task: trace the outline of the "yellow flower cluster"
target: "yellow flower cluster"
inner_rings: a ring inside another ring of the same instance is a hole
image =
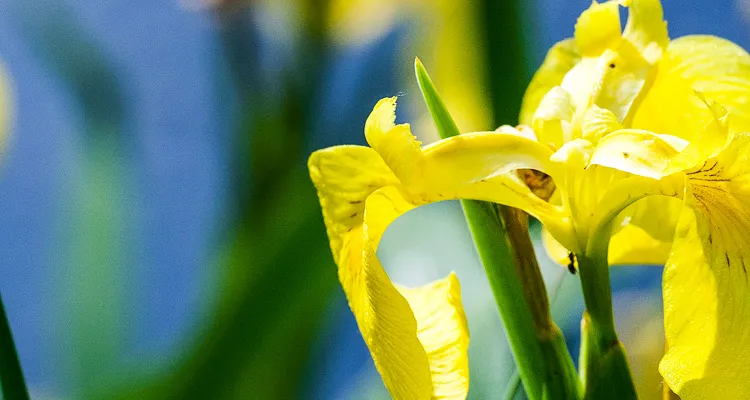
[[[750,135],[750,85],[750,55],[731,42],[711,36],[689,36],[670,41],[659,0],[594,2],[578,19],[574,37],[553,46],[526,92],[518,128],[504,127],[496,131],[467,133],[421,147],[407,124],[395,125],[395,98],[381,99],[366,122],[365,133],[369,146],[338,146],[313,153],[308,166],[318,191],[339,276],[360,329],[387,388],[396,399],[465,398],[468,391],[468,331],[455,275],[414,290],[392,284],[376,257],[377,245],[387,225],[406,211],[426,203],[450,199],[477,199],[520,208],[544,223],[547,248],[556,259],[566,260],[569,252],[580,254],[608,253],[611,264],[646,263],[665,264],[664,287],[665,326],[669,349],[659,367],[668,386],[683,399],[750,399],[750,307]],[[553,178],[556,190],[548,200],[536,196],[514,171],[521,169],[539,170]],[[629,6],[629,18],[623,31],[618,7]]]

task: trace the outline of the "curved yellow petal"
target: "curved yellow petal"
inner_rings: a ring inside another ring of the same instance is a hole
[[[374,362],[393,398],[402,399],[465,398],[468,388],[468,363],[467,358],[468,332],[461,304],[459,288],[455,276],[418,289],[396,289],[381,266],[376,256],[377,246],[387,226],[399,216],[415,206],[404,198],[395,186],[399,182],[376,152],[370,148],[357,146],[339,146],[315,152],[309,160],[310,173],[319,195],[334,257],[339,269],[339,276],[343,288]]]
[[[649,234],[646,230],[634,224],[627,224],[611,237],[609,246],[608,261],[609,265],[663,265],[669,256],[672,245],[671,241],[664,241],[656,239]]]
[[[623,33],[623,37],[633,44],[647,61],[652,64],[659,60],[669,43],[669,39],[667,29],[667,24],[663,17],[663,12],[660,0],[624,0],[623,4],[629,7],[629,14],[625,29]]]
[[[725,108],[710,100],[703,99],[707,106],[707,108],[713,117],[699,134],[681,151],[679,155],[670,161],[668,166],[664,173],[665,175],[691,168],[708,159],[717,155],[727,147],[734,137],[734,131],[729,129],[727,121],[728,116]]]
[[[456,199],[470,199],[494,202],[522,209],[542,222],[564,243],[572,245],[572,228],[566,214],[560,209],[539,198],[514,174],[508,173],[518,169],[531,169],[546,173],[555,179],[558,171],[556,164],[550,160],[552,152],[548,147],[521,135],[496,132],[480,132],[463,134],[438,141],[421,149],[419,143],[409,130],[408,124],[394,125],[395,98],[381,100],[376,106],[366,124],[366,134],[368,142],[375,149],[398,178],[414,204]]]
[[[723,152],[708,160],[706,164],[687,172],[688,183],[685,204],[679,222],[672,254],[665,268],[664,282],[665,326],[669,349],[660,365],[660,371],[671,389],[683,399],[722,398],[750,398],[750,371],[747,367],[747,361],[750,357],[750,282],[747,269],[750,261],[750,134],[739,134]]]
[[[566,39],[554,45],[548,52],[542,64],[533,77],[524,95],[519,120],[520,124],[532,125],[533,117],[543,98],[552,88],[561,84],[564,76],[580,61],[581,56],[576,46],[574,39]]]
[[[448,399],[465,398],[468,388],[468,330],[461,302],[460,289],[456,276],[452,275],[445,279],[416,289],[396,288],[391,284],[376,257],[377,244],[388,225],[399,216],[414,207],[395,187],[387,187],[374,192],[366,201],[364,225],[364,272],[372,271],[372,281],[365,274],[365,285],[362,292],[354,294],[366,303],[362,309],[354,311],[365,339],[369,347],[376,365],[393,397],[399,399],[424,398],[444,398]],[[422,375],[423,354],[426,358],[431,383],[428,391]],[[418,372],[422,380],[409,382],[403,378]]]
[[[601,138],[591,158],[590,164],[601,165],[637,175],[658,179],[662,177],[664,172],[671,161],[681,152],[674,148],[670,142],[651,132],[642,130],[630,129],[621,129]]]
[[[395,187],[387,187],[377,191],[367,198],[362,228],[353,231],[355,236],[350,243],[348,257],[339,265],[339,277],[364,339],[369,349],[376,367],[393,398],[400,399],[430,399],[433,390],[429,362],[424,348],[417,336],[417,322],[409,304],[391,282],[376,256],[377,246],[387,226],[400,215],[411,209],[415,206],[404,200]]]
[[[737,45],[727,40],[711,36],[685,36],[671,42],[666,53],[658,64],[658,71],[653,83],[635,112],[632,122],[633,127],[650,130],[659,133],[669,133],[691,141],[714,119],[714,115],[707,109],[703,100],[695,95],[696,91],[724,106],[731,116],[730,126],[737,131],[750,131],[750,110],[747,106],[750,102],[750,55]]]
[[[609,250],[609,259],[610,265],[663,265],[666,261],[670,252],[679,214],[682,207],[682,201],[678,198],[661,195],[642,198],[622,211],[615,223],[614,232],[610,241]]]
[[[656,179],[694,167],[724,150],[734,137],[734,132],[728,128],[727,119],[727,112],[723,107],[712,101],[704,99],[704,109],[711,115],[711,119],[702,127],[702,131],[689,143],[678,137],[664,134],[656,134],[649,131],[637,129],[622,129],[611,133],[603,137],[598,143],[595,151],[591,158],[591,164],[602,165],[637,175]]]
[[[393,285],[377,259],[376,252],[380,238],[388,225],[401,214],[415,206],[405,201],[393,186],[383,188],[383,184],[399,183],[374,150],[358,146],[339,146],[315,152],[308,161],[312,179],[317,189],[340,281],[360,330],[386,386],[395,399],[429,399],[432,393],[432,383],[427,355],[417,336],[417,323],[409,304]]]
[[[576,44],[582,55],[590,57],[600,55],[604,50],[618,46],[621,39],[621,27],[619,13],[619,4],[616,2],[607,2],[600,4],[595,1],[593,1],[590,7],[581,14],[576,23],[574,36]]]
[[[622,125],[618,121],[616,116],[610,110],[602,108],[596,105],[592,105],[585,113],[581,131],[582,131],[582,138],[594,143],[596,143],[602,138],[608,134],[617,130],[622,129]]]
[[[532,126],[539,142],[557,150],[568,142],[574,139],[572,129],[571,123],[573,119],[575,110],[572,98],[568,92],[561,87],[557,86],[550,89],[540,102],[534,114],[532,122]]]
[[[403,182],[410,182],[408,190],[423,201],[435,201],[453,199],[470,199],[494,202],[521,209],[538,219],[560,240],[572,246],[573,234],[567,213],[535,195],[524,182],[510,171],[522,169],[531,169],[546,173],[556,180],[560,178],[559,169],[550,159],[551,150],[547,147],[521,136],[491,132],[481,132],[461,135],[442,140],[424,148],[422,158],[423,169],[413,177],[400,177]]]
[[[365,205],[364,200],[373,192],[379,188],[399,184],[398,180],[393,174],[379,155],[373,149],[362,146],[345,145],[332,147],[314,152],[308,160],[308,167],[311,178],[317,190],[335,263],[339,263],[344,240],[347,235],[355,228],[359,227],[362,223]]]
[[[370,147],[377,151],[393,172],[399,177],[416,175],[421,168],[421,144],[411,132],[408,124],[395,125],[396,97],[388,97],[380,100],[374,107],[365,124],[365,136]]]
[[[433,383],[433,399],[466,399],[469,387],[469,366],[468,359],[469,331],[461,300],[460,285],[455,274],[451,273],[448,277],[418,288],[396,287],[409,303],[417,321],[417,336],[427,352]]]
[[[612,111],[620,122],[625,123],[644,88],[653,68],[630,42],[624,41],[615,49],[607,49],[599,57],[585,57],[573,68],[566,75],[560,85],[571,94],[577,111],[575,120],[576,125],[580,124],[586,110],[593,104]]]

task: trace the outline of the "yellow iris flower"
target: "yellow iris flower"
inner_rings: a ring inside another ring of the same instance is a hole
[[[750,398],[749,372],[742,363],[750,358],[750,308],[745,257],[750,220],[748,216],[747,134],[750,130],[750,56],[734,43],[711,36],[688,36],[669,41],[660,3],[656,0],[619,1],[630,8],[630,17],[621,35],[617,2],[595,3],[579,17],[574,38],[558,43],[551,51],[526,92],[520,123],[530,124],[541,141],[557,149],[557,158],[586,164],[585,173],[572,167],[565,184],[559,185],[558,202],[571,210],[579,237],[578,246],[593,245],[584,232],[594,235],[614,215],[609,251],[609,264],[665,264],[664,282],[665,327],[669,349],[659,367],[666,382],[681,398]],[[572,245],[559,246],[554,234],[545,233],[545,241],[553,257],[564,263],[569,251],[587,251]]]
[[[408,289],[392,284],[376,257],[377,245],[387,225],[406,211],[426,203],[457,198],[490,201],[522,209],[543,222],[551,253],[610,254],[610,263],[666,263],[664,277],[665,326],[669,349],[659,367],[669,387],[684,399],[721,398],[750,398],[750,371],[745,364],[750,358],[750,292],[748,274],[750,247],[750,133],[750,112],[750,56],[733,43],[711,36],[690,36],[669,41],[659,0],[634,0],[594,4],[579,17],[574,38],[556,44],[535,76],[525,96],[520,128],[504,127],[496,131],[467,133],[422,147],[405,124],[395,125],[395,98],[381,99],[366,122],[365,133],[369,146],[338,146],[313,153],[308,166],[319,195],[330,241],[342,285],[377,368],[394,399],[464,398],[468,390],[468,333],[457,280],[453,275],[422,288]],[[556,188],[549,202],[536,196],[514,171],[521,169],[539,170],[552,178]],[[622,32],[618,6],[629,6],[630,16]]]

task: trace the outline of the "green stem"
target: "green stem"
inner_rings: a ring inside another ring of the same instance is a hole
[[[600,339],[605,342],[616,340],[617,338],[614,321],[614,316],[612,306],[612,298],[608,267],[605,257],[604,261],[600,255],[593,255],[579,254],[577,257],[581,283],[584,299],[593,329],[598,332]]]
[[[585,392],[585,399],[636,399],[637,397],[625,351],[617,336],[614,319],[608,260],[608,247],[611,230],[611,223],[605,226],[590,238],[585,254],[577,255],[584,300],[587,308],[581,324],[582,338],[579,360],[580,375]]]
[[[29,399],[29,395],[23,375],[18,355],[14,343],[9,323],[1,297],[0,298],[0,381],[2,385],[3,398],[7,400],[24,400]]]
[[[491,203],[471,200],[461,200],[465,216],[496,301],[506,331],[506,335],[517,365],[517,369],[529,398],[533,400],[547,398],[573,399],[580,398],[580,390],[571,356],[567,351],[561,331],[551,320],[547,293],[535,255],[528,228],[528,216],[519,210]],[[421,62],[417,58],[415,68],[420,88],[441,137],[445,138],[458,135],[459,131],[436,90]]]
[[[494,205],[490,203],[463,199],[462,205],[473,238],[483,264],[506,331],[506,335],[515,359],[518,370],[529,398],[534,399],[542,399],[542,390],[545,386],[544,371],[546,362],[537,335],[530,307],[524,300],[521,283],[512,262],[513,256],[504,226]]]

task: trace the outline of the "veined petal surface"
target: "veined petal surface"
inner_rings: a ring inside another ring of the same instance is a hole
[[[750,357],[750,287],[747,268],[750,263],[750,194],[750,135],[738,135],[721,154],[708,160],[700,167],[687,172],[688,182],[685,204],[679,223],[672,253],[665,267],[664,280],[665,326],[669,349],[660,365],[660,370],[670,388],[684,400],[713,398],[730,399],[750,398],[750,371],[747,367],[747,361]]]

